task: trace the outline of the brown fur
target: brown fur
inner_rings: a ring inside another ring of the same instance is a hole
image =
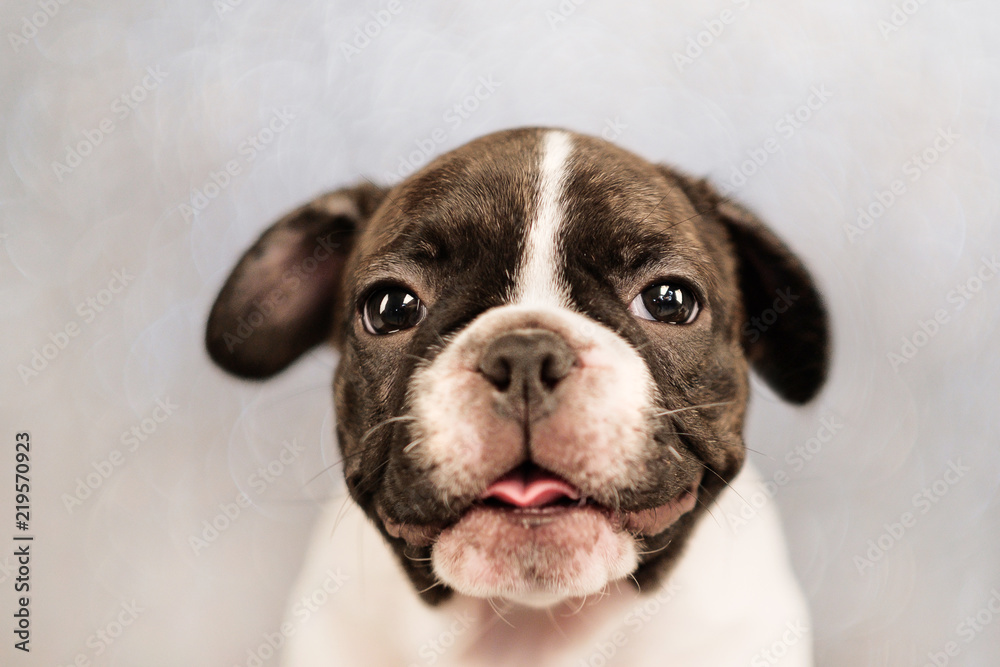
[[[338,436],[349,490],[394,547],[418,590],[437,582],[425,561],[428,547],[413,547],[385,532],[383,518],[430,528],[454,521],[465,501],[444,503],[399,453],[410,440],[405,420],[379,427],[385,419],[406,414],[408,381],[417,365],[433,359],[444,342],[486,309],[503,304],[524,245],[523,231],[533,214],[541,129],[522,129],[492,134],[445,155],[391,190],[364,185],[331,193],[289,214],[268,231],[244,255],[223,288],[209,318],[206,341],[210,354],[220,366],[242,377],[263,378],[280,371],[311,347],[328,338],[342,352],[334,384]],[[679,555],[692,526],[744,462],[742,435],[750,364],[783,397],[797,404],[811,399],[824,381],[828,362],[828,329],[822,300],[803,264],[751,213],[717,194],[708,183],[653,164],[598,139],[576,135],[567,183],[561,256],[575,309],[611,328],[640,351],[667,406],[727,403],[663,418],[657,429],[685,434],[679,441],[687,456],[705,468],[699,506],[662,534],[647,539],[649,555],[634,574],[640,586],[657,579]],[[635,319],[626,309],[635,290],[664,274],[689,278],[704,302],[708,328],[681,330]],[[358,312],[368,288],[386,279],[407,284],[430,306],[424,323],[402,335],[371,337],[362,332]],[[621,505],[639,511],[666,502],[683,487],[685,471],[650,471],[657,484],[621,490]],[[765,330],[746,328],[784,288],[796,297],[792,306]],[[286,276],[324,241],[338,245],[332,256],[296,285]],[[233,337],[267,294],[282,302],[246,338],[233,346]],[[423,594],[432,603],[450,592],[438,586]]]

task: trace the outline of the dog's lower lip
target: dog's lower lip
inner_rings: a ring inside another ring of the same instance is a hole
[[[686,489],[665,504],[643,510],[616,510],[596,502],[585,496],[560,502],[524,507],[495,501],[491,499],[480,499],[470,505],[458,520],[460,522],[470,511],[479,510],[495,512],[526,528],[541,526],[558,520],[568,513],[587,509],[600,511],[617,529],[628,530],[638,535],[651,536],[665,531],[696,505],[700,477]],[[433,524],[413,524],[398,522],[388,518],[380,509],[379,514],[387,531],[391,536],[402,539],[412,546],[421,547],[432,546],[442,532],[456,522]]]
[[[431,546],[447,524],[416,524],[401,522],[393,520],[386,515],[380,505],[377,511],[387,533],[393,537],[402,539],[408,544],[418,547]]]
[[[623,524],[627,529],[643,535],[649,536],[661,533],[678,521],[685,514],[691,511],[696,505],[699,480],[673,499],[662,505],[644,510],[624,513]]]

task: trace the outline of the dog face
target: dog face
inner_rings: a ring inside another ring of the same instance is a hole
[[[708,186],[598,140],[558,130],[523,129],[489,135],[443,156],[390,190],[364,185],[323,196],[274,224],[244,256],[223,288],[208,320],[207,349],[220,366],[243,377],[264,378],[281,370],[311,347],[327,339],[341,352],[334,385],[338,435],[349,492],[383,533],[423,597],[433,603],[456,591],[477,597],[500,597],[535,606],[601,591],[608,582],[631,576],[639,585],[655,579],[677,558],[692,527],[744,461],[742,437],[750,363],[781,396],[796,403],[810,400],[825,379],[828,328],[821,300],[801,263],[751,214],[721,198]],[[764,330],[746,324],[782,297],[786,311]]]

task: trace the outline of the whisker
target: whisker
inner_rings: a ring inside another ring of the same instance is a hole
[[[370,445],[372,446],[365,447],[349,455],[343,457],[339,460],[323,468],[315,475],[305,482],[304,486],[308,485],[320,477],[320,476],[338,466],[343,464],[352,458],[364,454],[376,445]]]
[[[545,610],[548,617],[552,624],[552,625],[561,637],[568,640],[568,637],[564,631],[559,624],[553,612],[551,607],[547,607]]]
[[[684,411],[709,407],[726,405],[734,403],[736,401],[725,401],[723,402],[718,402],[701,404],[692,406],[688,406],[654,413],[654,416],[664,416]]]
[[[430,586],[422,590],[418,591],[418,594],[422,594],[431,590],[435,588],[443,585],[443,582],[438,581]]]
[[[378,429],[389,424],[402,421],[416,421],[416,417],[408,415],[402,415],[389,418],[377,424],[369,429],[361,438],[358,444],[361,445]]]
[[[723,527],[722,525],[711,511],[710,506],[703,501],[703,500],[696,496],[696,501],[704,507],[706,511],[718,525],[721,529]]]
[[[345,519],[350,508],[349,504],[351,500],[350,495],[346,495],[342,504],[335,518],[333,527],[331,529],[329,537],[332,539],[334,534],[344,519]]]
[[[609,590],[611,584],[606,583],[599,592],[595,594],[598,600],[602,600],[610,596],[611,594]]]
[[[572,605],[574,601],[572,599],[565,602],[565,612],[560,614],[562,617],[567,618],[574,616],[580,612],[583,606],[583,601],[573,610]]]
[[[412,449],[423,442],[424,440],[422,437],[413,441],[406,445],[403,449],[403,453],[408,453]]]
[[[440,331],[435,331],[435,335],[440,343],[439,349],[443,350],[443,349],[447,347],[448,343],[444,336],[441,335]]]
[[[745,504],[750,505],[734,487],[720,475],[715,471],[708,466],[703,464],[704,469],[706,469],[717,477],[742,500]]]
[[[487,601],[495,613],[495,617],[513,629],[515,626],[509,621],[508,621],[505,615],[505,611],[499,608],[498,603],[493,597],[487,599]]]
[[[315,481],[325,473],[333,469],[344,462],[345,459],[341,459],[341,460],[323,468],[315,475],[305,482],[303,486],[307,486]]]
[[[363,475],[356,485],[359,490],[364,489],[367,484],[372,481],[376,475],[383,467],[387,467],[390,461],[387,457],[386,459],[377,466]]]
[[[661,547],[653,550],[638,552],[638,555],[651,555],[662,551],[669,547],[673,540],[669,540]]]
[[[611,489],[614,495],[614,503],[613,508],[615,512],[620,511],[621,505],[620,496],[617,488],[613,487]]]
[[[338,466],[342,465],[352,458],[366,453],[377,445],[371,445],[363,446],[366,439],[370,437],[376,430],[391,423],[407,421],[416,421],[418,418],[408,415],[402,415],[387,419],[370,428],[362,437],[359,442],[360,449],[323,468],[315,475],[306,481],[304,486],[310,484],[327,472]],[[404,452],[409,450],[416,443],[410,443]]]
[[[760,451],[747,447],[744,444],[744,448],[748,451],[765,457],[773,461],[776,460],[775,457]]]

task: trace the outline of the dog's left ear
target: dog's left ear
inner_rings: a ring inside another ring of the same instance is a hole
[[[263,379],[278,373],[309,349],[329,338],[344,266],[357,234],[385,198],[386,190],[368,183],[329,193],[292,212],[267,229],[244,254],[225,283],[209,315],[206,334],[206,346],[212,359],[225,370],[244,378]]]
[[[826,379],[829,362],[829,333],[827,313],[822,298],[805,266],[781,240],[776,236],[749,210],[720,196],[705,180],[694,180],[673,172],[668,172],[681,186],[700,214],[716,217],[727,229],[739,263],[739,280],[747,318],[741,327],[742,342],[755,371],[784,399],[797,404],[805,403],[816,395]]]

